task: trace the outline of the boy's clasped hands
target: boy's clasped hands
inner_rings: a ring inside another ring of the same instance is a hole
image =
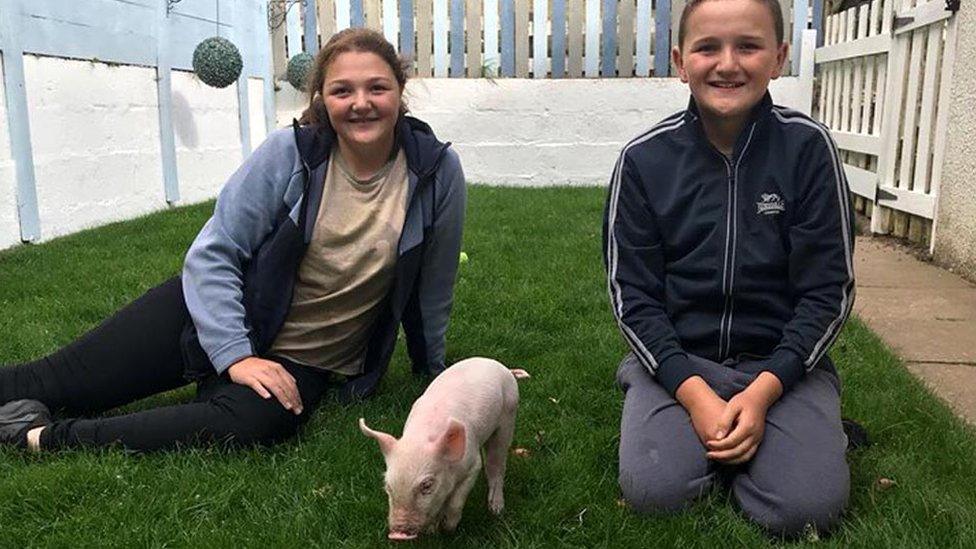
[[[726,464],[735,465],[747,462],[754,456],[763,439],[766,413],[783,393],[782,382],[771,372],[763,372],[745,389],[727,401],[722,398],[699,376],[690,377],[680,385],[676,393],[676,398],[689,413],[694,430],[707,450],[707,458]]]

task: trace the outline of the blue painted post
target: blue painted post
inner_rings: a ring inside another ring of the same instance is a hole
[[[514,10],[515,12],[514,0],[501,0],[501,75],[507,77],[513,77],[515,74],[515,31]]]
[[[824,6],[823,0],[813,0],[813,11],[812,28],[817,31],[816,42],[816,46],[819,47],[823,46],[824,42],[823,24]]]
[[[456,78],[460,78],[465,76],[465,51],[464,46],[465,0],[451,0],[451,7],[449,15],[450,23],[450,76]]]
[[[552,0],[551,31],[552,42],[551,65],[551,72],[552,78],[562,78],[565,74],[566,48],[566,7],[565,0]]]
[[[603,17],[602,38],[602,42],[601,76],[606,77],[612,77],[616,75],[616,56],[617,46],[616,42],[617,32],[617,0],[603,0],[602,6]]]
[[[351,0],[350,7],[350,12],[351,26],[356,27],[361,27],[365,26],[363,0]]]
[[[166,202],[171,205],[176,203],[180,200],[177,162],[176,157],[174,132],[172,122],[172,99],[171,76],[170,44],[170,21],[166,13],[167,5],[166,0],[159,0],[157,8],[157,57],[156,61],[157,79],[157,94],[159,114],[160,146],[164,193]]]
[[[304,18],[304,51],[312,55],[316,54],[319,48],[318,44],[317,27],[315,0],[302,0],[302,11]]]
[[[655,10],[655,39],[654,62],[654,77],[664,77],[668,76],[670,65],[670,54],[671,46],[670,41],[671,9],[671,4],[670,0],[657,0]]]
[[[414,58],[415,46],[414,13],[413,0],[399,0],[400,34],[400,54],[405,58],[410,59]]]
[[[8,5],[0,9],[0,47],[3,53],[3,76],[6,93],[6,105],[11,152],[15,165],[17,207],[22,241],[29,242],[40,240],[41,235],[32,150],[26,92],[24,80],[23,55],[18,29],[20,25],[12,21],[19,9],[15,11],[12,6]]]

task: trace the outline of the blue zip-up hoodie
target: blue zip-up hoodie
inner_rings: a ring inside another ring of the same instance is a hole
[[[213,214],[187,252],[182,277],[184,296],[192,321],[184,328],[182,344],[188,377],[192,379],[223,372],[242,358],[262,355],[271,347],[290,309],[296,273],[309,243],[322,198],[324,178],[335,136],[330,126],[299,126],[296,121],[292,127],[273,132],[231,177],[220,193]],[[457,154],[435,138],[428,124],[406,115],[397,122],[397,142],[405,152],[408,168],[407,210],[399,244],[394,280],[367,344],[364,373],[349,380],[339,394],[343,400],[371,395],[386,369],[395,346],[398,327],[402,321],[414,372],[437,374],[445,368],[445,337],[450,313],[461,242],[466,195],[465,182]]]
[[[684,380],[699,373],[689,353],[720,363],[748,358],[761,361],[761,370],[776,374],[787,391],[812,367],[833,368],[826,353],[850,313],[854,297],[853,224],[847,184],[837,149],[824,126],[796,111],[773,105],[768,93],[752,113],[729,159],[707,140],[693,98],[688,109],[669,117],[625,146],[615,166],[610,184],[604,219],[604,249],[611,306],[624,337],[638,359],[672,396]]]

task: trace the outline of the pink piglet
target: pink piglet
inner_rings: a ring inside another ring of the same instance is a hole
[[[484,466],[488,487],[488,503],[491,513],[500,514],[504,507],[503,486],[507,455],[513,436],[519,396],[516,380],[530,376],[525,370],[509,369],[497,361],[485,358],[469,358],[451,366],[433,380],[425,392],[414,402],[400,438],[370,429],[361,417],[358,423],[362,432],[377,441],[386,463],[385,486],[389,502],[388,527],[390,540],[411,540],[424,532],[453,531],[459,523],[464,504],[482,466],[481,447],[485,450]]]

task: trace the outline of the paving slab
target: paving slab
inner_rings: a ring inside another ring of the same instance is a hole
[[[976,390],[976,367],[968,365],[950,364],[908,363],[907,368],[918,377],[936,394],[948,403],[955,413],[970,423],[976,425]]]
[[[905,318],[924,318],[942,321],[976,321],[976,288],[923,289],[902,287],[893,288],[871,287],[858,287],[854,312],[865,321],[880,320],[895,321]]]
[[[901,246],[883,238],[859,237],[856,243],[854,263],[858,286],[854,312],[904,360],[909,371],[921,379],[934,393],[947,402],[955,412],[969,422],[976,424],[976,286],[957,275],[926,261],[922,261]]]
[[[931,263],[920,261],[897,245],[885,239],[866,237],[858,237],[855,246],[854,266],[859,287],[895,287],[923,289],[972,288],[971,284],[964,279]]]
[[[887,343],[903,360],[917,362],[930,362],[959,363],[976,365],[976,321],[943,321],[912,317],[892,321],[875,319],[865,320],[867,325]],[[976,392],[976,384],[972,388]]]

